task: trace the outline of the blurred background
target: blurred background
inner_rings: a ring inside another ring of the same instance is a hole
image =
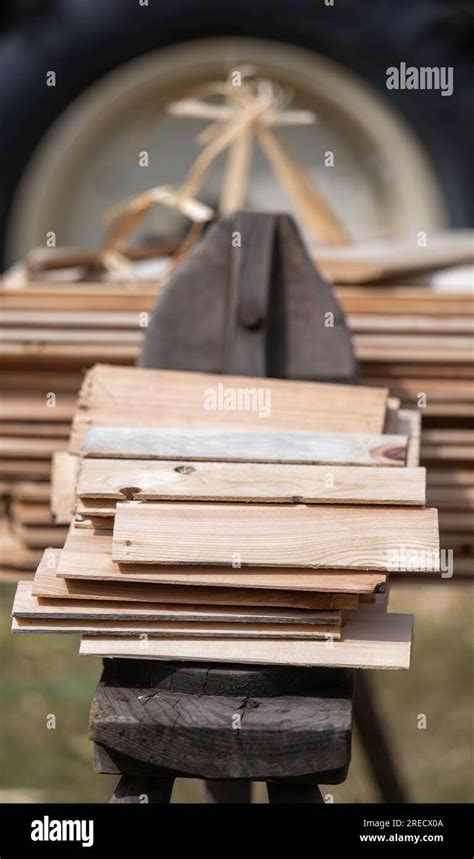
[[[203,122],[167,116],[157,125],[164,104],[204,82],[225,79],[232,69],[252,65],[293,94],[295,106],[312,109],[318,118],[315,126],[280,128],[281,137],[296,158],[306,165],[338,215],[350,225],[355,240],[412,234],[414,230],[473,224],[474,206],[470,185],[474,128],[472,89],[473,5],[467,0],[422,0],[402,4],[387,0],[257,0],[239,0],[238,7],[220,0],[87,0],[4,0],[0,49],[0,241],[5,265],[22,258],[30,248],[44,244],[47,231],[55,230],[58,245],[95,247],[100,229],[99,215],[114,203],[149,187],[180,180],[198,153],[195,137]],[[401,62],[417,66],[455,67],[455,91],[451,97],[434,90],[386,90],[386,69]],[[257,151],[252,176],[249,207],[274,210],[289,206]],[[178,229],[176,215],[160,209],[141,225],[142,236]],[[204,202],[215,203],[224,163],[222,157],[205,192]],[[326,170],[323,155],[328,149],[336,153],[337,170]],[[149,168],[139,167],[137,150],[149,151]],[[56,86],[46,86],[47,72],[55,71]]]
[[[96,248],[102,233],[101,214],[112,205],[151,186],[179,182],[199,152],[195,138],[203,122],[163,115],[164,105],[199,84],[226,78],[232,69],[251,65],[293,94],[293,106],[315,111],[315,125],[279,129],[279,134],[358,241],[411,237],[418,231],[473,226],[472,160],[474,125],[472,77],[474,29],[472,3],[453,0],[423,0],[402,4],[385,0],[334,0],[239,0],[238,4],[211,0],[25,0],[4,0],[0,14],[0,260],[4,269],[21,260],[34,247],[44,246],[47,232],[55,231],[58,245]],[[397,580],[391,590],[390,610],[415,612],[415,644],[411,672],[371,672],[380,709],[403,781],[413,802],[458,802],[473,801],[472,719],[473,613],[471,578],[454,578],[421,585]],[[0,582],[0,801],[106,801],[114,780],[92,774],[92,748],[87,737],[88,711],[100,670],[99,662],[79,659],[75,636],[12,637],[9,632],[14,586]],[[403,61],[409,65],[454,67],[454,94],[446,98],[436,91],[386,90],[386,69]],[[256,152],[249,189],[248,208],[288,211],[289,205],[262,156]],[[353,762],[347,783],[327,790],[339,802],[379,801],[356,733]],[[137,240],[183,232],[184,222],[175,211],[159,208],[140,224]],[[215,208],[225,162],[221,156],[199,199]],[[174,801],[199,801],[198,784],[178,781]],[[338,170],[324,169],[324,152],[335,151]],[[140,167],[137,152],[149,152],[149,167]],[[48,713],[56,716],[56,729],[46,728]],[[45,85],[49,71],[55,71],[56,86]],[[255,786],[255,801],[264,800],[263,787]],[[419,714],[426,714],[426,728],[418,728]]]

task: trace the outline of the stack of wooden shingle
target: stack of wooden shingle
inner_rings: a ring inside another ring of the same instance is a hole
[[[33,582],[20,582],[13,610],[14,632],[82,632],[81,653],[93,655],[367,667],[408,668],[413,618],[386,612],[389,570],[402,566],[415,573],[439,567],[437,511],[425,508],[425,471],[416,465],[416,441],[406,433],[411,419],[388,400],[387,389],[220,376],[99,365],[86,375],[73,424],[69,453],[80,461],[75,489],[77,509],[63,550],[46,549]]]
[[[0,323],[2,327],[0,398],[0,580],[14,578],[19,570],[33,570],[45,546],[62,546],[69,512],[62,504],[49,510],[52,452],[64,450],[84,369],[99,361],[124,364],[135,361],[143,340],[147,319],[161,287],[159,275],[156,280],[124,282],[71,280],[81,275],[76,270],[32,272],[23,268],[6,276],[0,288]],[[472,256],[472,234],[458,237],[430,238],[430,247],[410,252],[405,248],[377,248],[371,256],[366,249],[350,248],[317,255],[317,263],[336,286],[336,293],[352,330],[363,384],[388,387],[394,397],[423,417],[421,463],[427,466],[428,502],[439,508],[442,547],[454,550],[454,569],[456,577],[474,573],[474,540],[471,533],[474,504],[473,442],[474,438],[473,363],[474,302],[469,287],[469,273],[454,277],[448,288],[408,280],[408,271],[457,263]],[[56,483],[61,481],[66,460],[58,455]]]
[[[84,378],[84,371],[99,361],[133,363],[142,342],[146,317],[156,298],[157,286],[152,283],[138,284],[73,281],[74,271],[48,272],[34,279],[23,266],[5,275],[0,285],[0,575],[0,581],[14,580],[21,571],[35,570],[45,546],[63,546],[69,514],[62,515],[63,505],[51,507],[51,477],[53,458],[57,453],[56,482],[61,483],[65,462],[60,452],[66,449],[78,391]]]

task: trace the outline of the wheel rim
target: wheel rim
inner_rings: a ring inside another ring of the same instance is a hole
[[[170,99],[180,97],[196,84],[225,77],[232,70],[252,63],[261,73],[294,90],[296,105],[314,110],[319,118],[315,126],[277,130],[293,155],[307,166],[318,187],[357,240],[405,236],[442,227],[448,218],[440,186],[426,153],[400,115],[370,87],[346,69],[318,55],[283,44],[251,39],[213,39],[182,44],[148,54],[116,69],[83,93],[58,119],[35,150],[19,184],[7,230],[7,261],[20,260],[31,247],[45,244],[47,232],[55,231],[58,245],[96,247],[103,229],[99,215],[112,204],[155,185],[179,183],[199,151],[194,139],[203,123],[169,117],[151,129],[151,120]],[[249,208],[293,210],[260,154],[255,151],[248,204]],[[159,209],[149,216],[141,229],[142,235],[177,228],[176,214]],[[224,163],[220,158],[199,198],[215,204]],[[324,152],[335,152],[335,167],[324,167]],[[149,152],[149,167],[139,166],[139,151]]]

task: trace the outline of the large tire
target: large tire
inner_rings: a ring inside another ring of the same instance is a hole
[[[18,23],[4,35],[0,43],[1,106],[0,111],[0,253],[3,257],[5,230],[17,185],[34,148],[51,125],[76,96],[106,73],[133,58],[157,48],[192,39],[217,36],[250,36],[286,42],[314,50],[345,65],[373,84],[401,111],[428,150],[443,189],[453,226],[471,225],[474,220],[474,202],[468,179],[473,144],[474,104],[468,93],[473,60],[469,59],[469,35],[472,31],[472,15],[460,5],[432,0],[420,0],[415,4],[402,4],[389,0],[336,0],[334,7],[310,0],[241,0],[236,4],[213,0],[149,0],[149,6],[141,6],[139,0],[60,0],[49,5],[44,13]],[[438,91],[386,91],[386,68],[401,61],[415,65],[453,66],[455,87],[452,97],[442,97]],[[47,87],[45,81],[47,70],[56,71],[57,86]]]

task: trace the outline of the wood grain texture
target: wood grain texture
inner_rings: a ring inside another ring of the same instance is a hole
[[[166,684],[153,685],[136,669],[130,683],[115,676],[109,661],[96,691],[91,709],[90,736],[96,742],[94,766],[96,772],[156,772],[159,767],[179,773],[210,778],[226,778],[232,786],[237,778],[257,779],[303,777],[313,782],[338,783],[345,778],[350,759],[352,724],[352,677],[340,680],[337,688],[327,688],[319,676],[307,677],[312,671],[291,671],[286,694],[277,688],[283,684],[274,666],[252,673],[253,682],[241,683],[239,678],[251,674],[242,667],[233,673],[233,690],[229,691],[229,672],[214,666],[202,671],[202,682],[199,677],[199,665],[194,665],[193,684],[183,684],[183,667],[173,671],[169,664]],[[269,679],[270,692],[263,687],[261,695],[254,690],[256,677]],[[243,730],[228,730],[236,713],[241,713]],[[302,674],[307,684],[303,692],[295,689],[298,683],[303,685]],[[149,661],[146,666],[149,670],[160,664]],[[301,787],[309,788],[300,782],[297,787],[299,800]],[[120,666],[126,674],[126,665]]]
[[[413,615],[378,612],[367,612],[348,620],[344,628],[344,639],[332,642],[278,642],[254,641],[247,643],[243,640],[237,643],[229,641],[195,640],[191,643],[184,640],[149,639],[144,644],[136,638],[109,639],[104,636],[84,637],[80,647],[80,654],[105,658],[127,658],[251,663],[255,664],[339,667],[407,670],[410,664],[413,624]]]
[[[248,623],[214,623],[201,621],[187,622],[123,620],[55,619],[40,619],[12,617],[11,633],[78,634],[120,636],[136,635],[141,640],[141,636],[157,636],[165,638],[194,639],[206,638],[217,640],[235,639],[244,640],[303,640],[340,639],[340,628],[336,625],[319,625]]]
[[[75,578],[87,580],[182,585],[221,587],[271,589],[333,593],[371,593],[386,582],[387,575],[381,571],[368,573],[350,570],[339,571],[322,569],[309,573],[286,568],[281,569],[244,567],[238,570],[233,569],[230,565],[223,567],[188,566],[184,568],[174,566],[154,567],[147,565],[118,564],[113,562],[111,555],[112,547],[112,533],[80,529],[72,525],[57,567],[57,575],[69,579]]]
[[[227,431],[210,429],[182,430],[171,428],[162,429],[122,426],[94,427],[87,432],[80,451],[84,457],[101,457],[112,458],[213,461],[310,464],[374,466],[405,466],[407,439],[404,435],[356,435],[348,433],[268,432]]]
[[[425,553],[431,557],[439,553],[439,545],[436,509],[421,509],[284,505],[241,505],[186,503],[145,503],[132,501],[117,503],[113,539],[112,556],[114,561],[125,563],[164,564],[231,564],[237,557],[242,566],[253,566],[309,568],[342,568],[358,570],[390,569],[392,555],[403,547],[414,554],[414,569],[425,569]]]
[[[251,430],[260,432],[281,431],[339,432],[342,423],[348,433],[382,433],[388,393],[386,389],[366,388],[360,386],[326,385],[318,383],[255,378],[98,365],[87,374],[81,390],[72,430],[70,452],[78,453],[87,430],[92,426],[124,426],[193,429]],[[225,403],[240,396],[241,404],[259,404],[270,408],[270,415],[262,417],[269,410],[225,410]],[[209,409],[215,394],[217,410]],[[253,396],[244,393],[255,391]]]
[[[146,602],[144,603],[232,606],[296,609],[315,609],[356,610],[359,598],[357,593],[324,593],[265,588],[195,586],[183,584],[169,584],[143,583],[124,577],[126,581],[62,578],[55,574],[61,551],[54,549],[46,549],[32,581],[32,594],[37,597],[53,599],[109,601]]]
[[[84,512],[93,510],[96,500],[148,500],[245,501],[275,503],[345,503],[421,505],[425,502],[425,470],[420,468],[402,468],[395,471],[382,467],[375,468],[304,465],[288,465],[179,461],[88,459],[82,459],[76,492],[81,500],[94,502],[85,506]],[[107,509],[107,505],[96,504],[96,508]]]
[[[270,609],[259,607],[247,608],[229,605],[222,607],[187,604],[177,604],[161,605],[157,603],[58,599],[49,600],[32,595],[32,581],[20,581],[17,587],[12,612],[15,617],[44,619],[85,620],[105,620],[126,621],[131,620],[170,621],[192,623],[196,621],[214,623],[291,624],[341,627],[341,612],[337,610],[316,611],[310,610],[294,610],[279,608]]]

